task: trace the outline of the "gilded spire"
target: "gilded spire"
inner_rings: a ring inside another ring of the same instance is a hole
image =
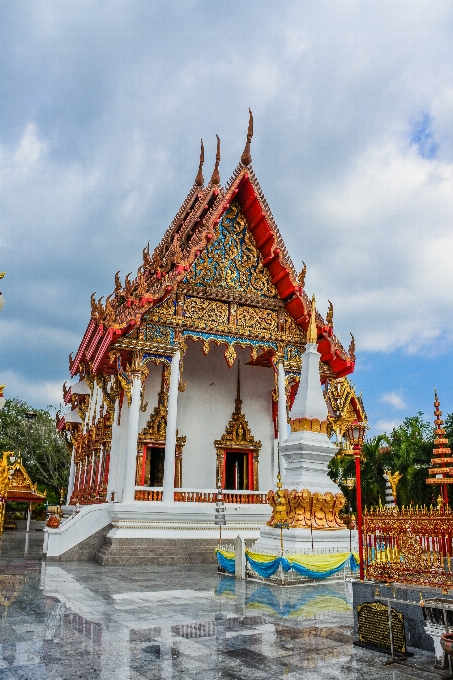
[[[238,365],[237,386],[237,394],[235,402],[235,412],[237,413],[241,413],[241,409],[242,405],[240,390],[240,363],[238,360]]]
[[[201,138],[200,158],[199,163],[199,167],[197,175],[195,181],[195,185],[202,187],[204,183],[204,179],[202,171],[202,167],[204,163],[204,148],[203,141]]]
[[[311,313],[309,327],[307,333],[307,343],[317,344],[317,337],[316,314],[315,301],[315,297],[313,294],[311,304]]]
[[[443,499],[446,503],[448,498],[446,486],[449,482],[442,481],[443,479],[452,477],[451,468],[448,464],[451,459],[451,449],[448,447],[449,441],[446,434],[442,417],[442,412],[440,409],[440,402],[436,388],[434,391],[434,440],[433,457],[431,463],[432,467],[427,471],[431,477],[426,480],[428,484],[438,484],[443,486]]]
[[[245,147],[241,157],[241,162],[245,167],[251,164],[252,160],[250,148],[253,135],[253,115],[249,107],[249,121],[247,135],[247,139]]]
[[[215,165],[211,178],[211,184],[215,184],[216,185],[220,184],[219,164],[220,162],[220,139],[218,135],[216,135],[217,141],[217,147],[216,154]]]

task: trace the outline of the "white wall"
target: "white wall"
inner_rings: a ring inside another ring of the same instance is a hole
[[[221,438],[235,408],[238,360],[241,366],[241,386],[242,410],[248,422],[255,440],[260,440],[262,445],[259,458],[259,490],[268,491],[272,486],[272,461],[274,442],[274,433],[272,419],[271,391],[274,387],[273,369],[261,367],[244,365],[250,358],[250,349],[236,348],[237,358],[230,370],[224,358],[225,346],[210,344],[210,351],[206,357],[202,354],[201,343],[187,340],[188,349],[184,357],[184,369],[182,378],[187,384],[185,392],[179,393],[177,426],[179,435],[186,435],[186,444],[183,449],[182,486],[188,488],[215,488],[216,456],[214,440]]]

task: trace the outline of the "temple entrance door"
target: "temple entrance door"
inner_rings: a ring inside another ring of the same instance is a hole
[[[145,464],[142,469],[143,471],[142,486],[159,487],[163,486],[164,469],[165,451],[165,447],[153,446],[146,446],[146,455]]]
[[[229,490],[253,490],[253,453],[250,451],[243,451],[233,450],[231,451],[225,451],[224,472],[223,488]]]

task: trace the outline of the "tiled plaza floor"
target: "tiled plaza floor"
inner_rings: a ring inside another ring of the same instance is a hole
[[[341,582],[324,585],[282,588],[217,576],[214,566],[186,567],[106,567],[85,563],[42,563],[42,533],[30,533],[26,545],[24,533],[7,533],[0,540],[0,680],[158,680],[268,680],[272,679],[339,680],[407,680],[437,677],[428,670],[435,661],[432,654],[417,652],[410,667],[400,665],[384,666],[387,656],[352,646],[352,610],[347,584]],[[421,671],[412,664],[425,666]]]

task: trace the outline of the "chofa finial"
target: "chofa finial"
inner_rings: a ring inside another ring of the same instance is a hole
[[[216,154],[215,165],[211,178],[211,184],[215,184],[216,185],[220,184],[219,164],[220,162],[220,139],[218,135],[216,135],[217,141],[217,147]]]
[[[199,167],[197,175],[195,179],[195,185],[198,186],[202,187],[204,183],[204,179],[202,171],[202,167],[204,163],[204,148],[203,141],[201,138],[200,158],[199,163]]]
[[[348,349],[348,353],[351,359],[355,361],[355,339],[353,334],[351,333],[350,332],[351,339],[350,344]]]
[[[331,326],[332,328],[333,324],[333,305],[331,301],[329,299],[328,301],[329,305],[326,317],[326,321],[327,325]]]
[[[316,344],[317,342],[317,337],[316,314],[315,301],[315,297],[313,294],[311,304],[311,310],[310,321],[308,330],[307,335],[307,343]]]
[[[250,148],[253,135],[253,115],[249,107],[249,121],[247,135],[247,139],[245,147],[241,157],[241,162],[245,167],[251,164],[252,160]]]
[[[304,288],[307,269],[305,262],[302,261],[302,265],[303,265],[300,273],[298,276],[298,282],[301,288]]]

